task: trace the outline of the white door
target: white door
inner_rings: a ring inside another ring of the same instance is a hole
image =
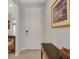
[[[24,11],[24,17],[23,15],[24,19],[23,21],[25,22],[23,24],[25,25],[23,26],[24,28],[25,33],[24,31],[25,35],[23,38],[24,38],[24,48],[27,49],[41,49],[41,43],[43,39],[43,28],[42,19],[43,21],[42,14],[42,8],[25,8]],[[26,30],[28,30],[28,33],[26,33]]]

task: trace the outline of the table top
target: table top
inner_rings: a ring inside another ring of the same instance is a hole
[[[59,56],[60,51],[57,47],[50,43],[42,43],[42,47],[46,53],[49,59],[60,59],[60,54]]]

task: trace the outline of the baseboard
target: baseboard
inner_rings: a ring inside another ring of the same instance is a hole
[[[25,49],[28,51],[41,51],[41,49]]]
[[[33,49],[21,48],[21,51],[32,50],[40,51],[41,49],[42,48]]]
[[[29,50],[42,50],[40,49],[26,49]]]
[[[41,49],[21,49],[21,53],[23,51],[41,51]]]
[[[21,50],[21,52],[26,50],[28,49],[22,48],[21,48],[20,52]]]
[[[16,54],[15,52],[15,56],[19,56],[21,52],[21,50],[19,50]]]

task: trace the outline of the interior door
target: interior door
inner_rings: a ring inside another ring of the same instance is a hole
[[[41,10],[42,12],[41,8],[25,8],[25,9],[24,13],[25,11],[24,15],[25,13],[24,19],[25,17],[24,25],[26,33],[25,35],[24,44],[26,49],[41,49],[41,43],[43,38],[42,35],[42,24],[41,19],[42,21],[41,14]]]

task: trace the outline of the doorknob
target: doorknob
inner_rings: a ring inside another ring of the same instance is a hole
[[[26,30],[26,33],[28,33],[28,30]]]

